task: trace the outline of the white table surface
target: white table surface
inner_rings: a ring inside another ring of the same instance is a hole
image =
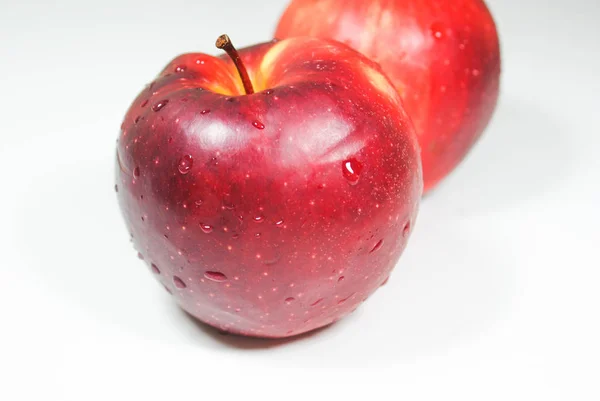
[[[134,255],[113,192],[114,145],[123,114],[136,93],[176,54],[189,51],[212,52],[215,38],[226,31],[240,47],[269,39],[286,0],[160,1],[0,1],[0,400],[171,400],[182,399],[341,400],[600,400],[600,37],[600,4],[591,0],[489,0],[502,36],[503,72],[501,100],[492,124],[468,158],[437,191],[423,201],[415,232],[389,283],[350,317],[325,330],[293,340],[271,342],[223,336],[190,320],[178,309]]]

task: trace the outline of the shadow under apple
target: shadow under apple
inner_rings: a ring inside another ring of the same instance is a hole
[[[314,354],[320,354],[319,364],[335,366],[363,366],[371,362],[390,364],[409,361],[426,356],[444,355],[449,349],[473,342],[510,316],[513,307],[516,262],[489,245],[490,241],[476,239],[482,236],[477,229],[454,220],[440,221],[433,218],[423,218],[420,227],[412,239],[412,246],[407,250],[388,283],[351,315],[332,325],[310,333],[286,339],[268,340],[221,334],[216,330],[196,321],[185,313],[188,322],[182,322],[184,326],[196,326],[200,331],[186,330],[187,334],[197,344],[212,347],[234,348],[253,352],[263,350],[281,355],[282,360],[293,359],[295,364],[315,365]],[[508,239],[492,238],[498,249],[511,246]],[[313,348],[310,353],[297,352],[307,347]]]

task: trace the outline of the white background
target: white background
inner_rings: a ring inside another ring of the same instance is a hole
[[[424,200],[414,235],[390,282],[350,317],[328,329],[293,340],[270,342],[221,335],[190,320],[177,308],[134,254],[117,206],[113,188],[114,147],[122,117],[133,97],[175,54],[191,51],[215,52],[213,46],[216,36],[227,31],[239,47],[270,39],[286,0],[152,1],[0,1],[0,400],[60,400],[293,399],[512,400],[600,400],[600,112],[600,6],[596,0],[489,0],[501,34],[503,51],[502,96],[493,122],[470,156],[437,191]]]

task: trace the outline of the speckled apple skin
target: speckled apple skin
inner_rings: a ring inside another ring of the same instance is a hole
[[[258,337],[287,337],[325,326],[350,313],[387,279],[404,249],[416,217],[422,189],[422,176],[417,139],[411,122],[400,105],[400,97],[376,64],[343,44],[311,38],[295,38],[239,50],[257,92],[246,96],[231,60],[197,53],[179,56],[136,98],[126,115],[117,147],[116,189],[119,202],[135,247],[150,269],[184,310],[202,321],[227,332]]]
[[[335,39],[350,45],[381,65],[401,96],[406,110],[413,120],[422,150],[422,158],[425,192],[431,190],[460,163],[489,123],[498,100],[501,62],[498,33],[491,15],[483,0],[293,0],[280,20],[275,36],[280,39],[296,36],[310,36]]]

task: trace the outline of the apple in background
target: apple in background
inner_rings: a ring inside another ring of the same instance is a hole
[[[280,39],[297,36],[310,36],[335,39],[350,45],[381,65],[401,96],[405,107],[415,126],[421,149],[425,192],[431,189],[457,166],[480,136],[491,118],[496,105],[499,90],[500,58],[498,37],[492,17],[483,0],[293,0],[280,20],[275,36]]]
[[[258,45],[237,52],[225,35],[216,42],[230,56],[216,57],[198,53],[179,56],[136,98],[126,115],[117,147],[116,189],[119,203],[139,256],[185,311],[202,321],[227,332],[260,337],[286,337],[328,325],[352,311],[385,281],[403,252],[416,216],[423,185],[418,144],[412,123],[403,110],[399,96],[376,64],[341,43],[313,38],[298,38]]]

